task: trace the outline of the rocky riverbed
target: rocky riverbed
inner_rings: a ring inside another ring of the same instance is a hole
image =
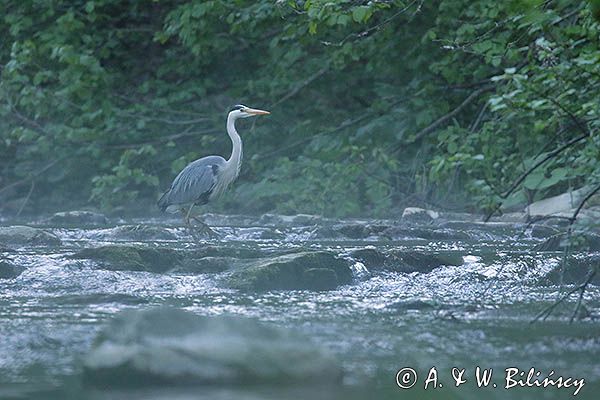
[[[599,264],[600,236],[588,230],[571,242],[565,263],[565,223],[478,222],[468,216],[441,217],[420,212],[408,213],[402,220],[333,220],[311,215],[228,216],[207,214],[204,219],[219,235],[218,240],[184,228],[178,220],[113,220],[95,212],[62,213],[38,220],[4,221],[0,231],[0,394],[0,398],[218,398],[256,399],[307,398],[423,398],[424,393],[436,398],[568,398],[574,393],[570,388],[478,389],[473,382],[454,388],[451,367],[464,367],[472,379],[476,365],[501,371],[512,367],[586,378],[578,398],[591,398],[600,387],[600,278],[589,275]],[[397,370],[409,366],[419,372],[419,383],[411,390],[402,390],[394,383]],[[577,289],[546,318],[531,324],[538,314],[588,279],[579,308]],[[435,365],[445,387],[422,392],[424,377]],[[498,375],[497,386],[505,383]]]

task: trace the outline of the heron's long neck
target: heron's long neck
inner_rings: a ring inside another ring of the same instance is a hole
[[[242,142],[240,137],[236,130],[235,125],[235,119],[228,115],[227,124],[227,131],[230,138],[232,142],[232,152],[230,158],[227,160],[228,168],[231,168],[232,173],[234,170],[237,177],[237,175],[241,166],[242,156]]]

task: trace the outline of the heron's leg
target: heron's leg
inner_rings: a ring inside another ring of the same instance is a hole
[[[200,226],[202,232],[213,238],[218,238],[221,236],[213,230],[205,223],[197,217],[195,216],[190,217],[195,220]]]
[[[187,214],[185,218],[189,225],[190,216],[192,209],[194,205],[193,203],[192,203],[189,208],[187,212]]]
[[[189,215],[189,210],[185,211],[187,210],[183,207],[181,207],[180,210],[184,223],[186,226],[186,227],[190,228],[191,227]]]

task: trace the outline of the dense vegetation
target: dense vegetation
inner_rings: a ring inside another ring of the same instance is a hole
[[[271,110],[272,116],[243,122],[239,128],[245,140],[245,164],[231,195],[218,206],[236,212],[322,213],[328,215],[389,215],[404,206],[431,204],[441,208],[491,210],[501,201],[509,207],[600,181],[600,31],[598,2],[459,0],[358,0],[211,0],[8,0],[0,3],[0,208],[9,213],[94,206],[106,209],[138,209],[147,212],[178,171],[189,161],[208,154],[229,155],[230,144],[225,132],[225,113],[232,104],[241,103]],[[531,171],[520,183],[516,178]]]

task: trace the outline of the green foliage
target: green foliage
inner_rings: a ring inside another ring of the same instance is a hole
[[[463,0],[417,1],[242,0],[180,1],[107,0],[79,1],[12,0],[0,3],[0,188],[11,186],[0,195],[9,200],[24,199],[35,181],[30,209],[58,209],[91,204],[105,208],[132,207],[152,209],[159,194],[186,163],[207,154],[229,155],[230,145],[224,131],[225,109],[240,102],[271,110],[271,117],[241,123],[246,155],[242,174],[231,195],[217,207],[238,212],[302,212],[335,215],[387,215],[407,205],[460,203],[472,208],[492,208],[516,178],[549,153],[588,129],[590,137],[558,154],[525,179],[521,190],[506,201],[517,203],[598,181],[600,52],[596,2]]]

